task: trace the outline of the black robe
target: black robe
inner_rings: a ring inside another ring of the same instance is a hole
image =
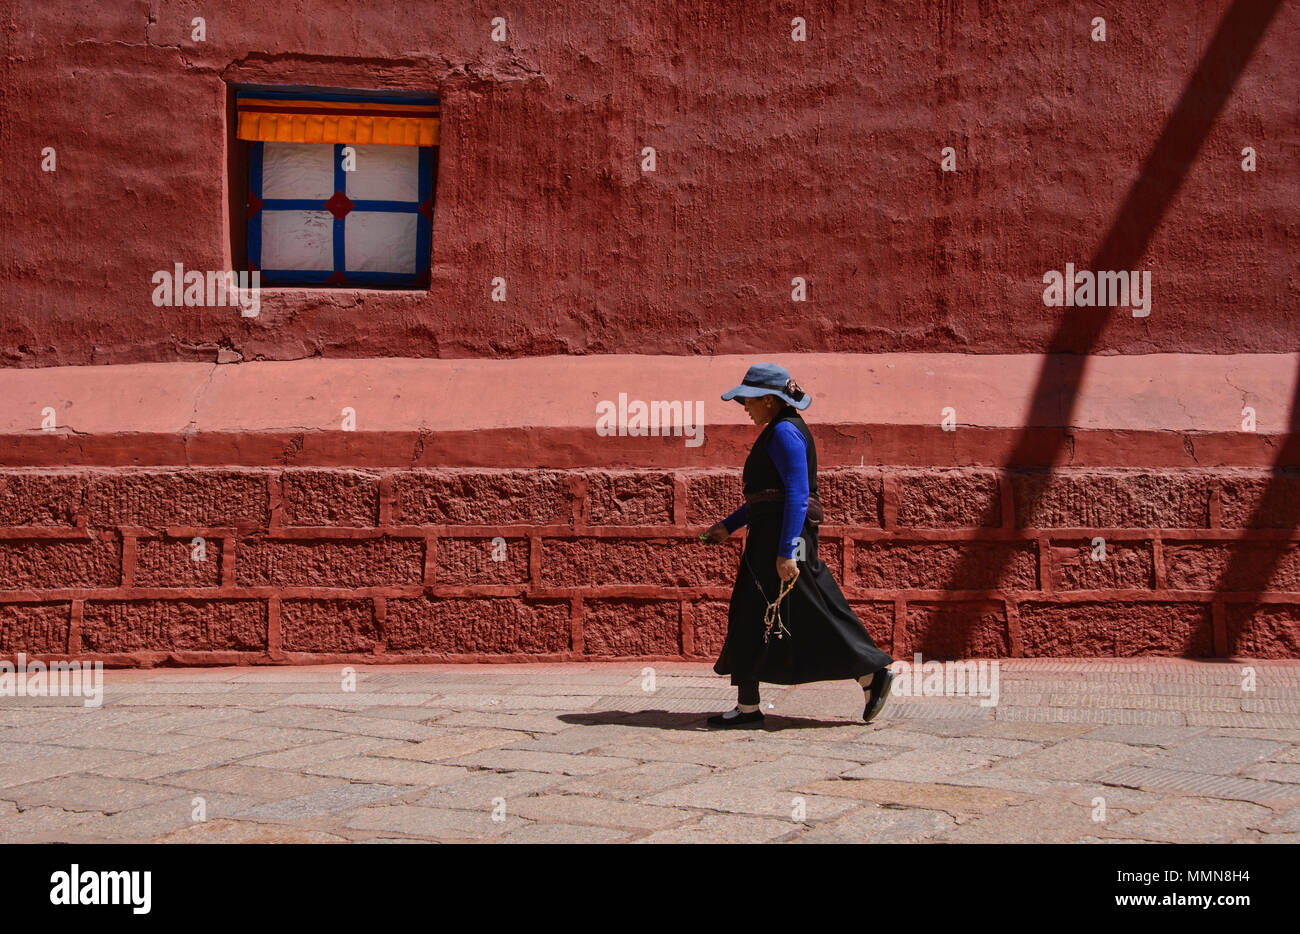
[[[769,602],[777,598],[782,584],[775,568],[785,502],[775,501],[747,504],[748,534],[730,601],[727,636],[713,671],[730,675],[733,686],[755,681],[786,685],[828,680],[855,679],[888,665],[894,660],[878,648],[848,604],[829,570],[818,555],[818,525],[806,517],[801,534],[805,544],[804,559],[798,561],[799,573],[794,587],[780,605],[780,618],[791,635],[778,639],[775,634],[764,645],[764,613]],[[788,420],[802,432],[806,443],[810,495],[817,495],[815,442],[807,425],[792,406],[787,405],[762,429],[743,467],[744,493],[785,487],[780,475],[765,448],[779,420]]]

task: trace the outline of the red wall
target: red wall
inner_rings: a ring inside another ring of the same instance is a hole
[[[0,654],[89,655],[117,665],[460,661],[716,657],[725,634],[728,601],[740,558],[739,535],[718,548],[699,544],[694,535],[734,507],[735,471],[602,471],[360,470],[293,469],[0,470]],[[1103,471],[877,470],[849,468],[823,471],[818,483],[833,523],[823,527],[819,552],[873,639],[896,658],[1142,656],[1293,658],[1300,654],[1300,549],[1279,541],[1278,514],[1295,515],[1300,483],[1253,471]],[[1093,559],[1098,535],[1106,540],[1106,562]],[[504,540],[503,560],[492,559],[496,536]],[[203,561],[195,561],[194,538],[204,539]]]
[[[565,353],[707,354],[752,351],[916,351],[1277,352],[1300,346],[1297,320],[1295,134],[1300,6],[1263,3],[1094,4],[958,2],[916,4],[515,2],[468,4],[42,2],[26,0],[3,23],[3,294],[0,306],[0,362],[16,366],[214,359],[221,347],[253,360],[327,356],[502,356]],[[260,318],[240,320],[235,309],[155,308],[150,301],[154,269],[226,269],[231,263],[226,160],[229,81],[437,89],[444,108],[429,292],[291,291],[265,295]],[[1104,311],[1043,307],[1041,274],[1070,262],[1083,269],[1102,247],[1154,275],[1151,317],[1114,313],[1099,337],[1088,333]],[[809,303],[790,302],[790,279],[808,278]],[[489,41],[490,18],[506,16],[509,42]],[[493,276],[509,280],[508,303],[488,301]],[[791,16],[807,17],[809,41],[790,42]],[[642,175],[639,151],[656,146],[659,171]],[[939,151],[956,147],[959,172],[938,171]],[[1092,16],[1107,17],[1107,42],[1088,39]],[[42,147],[56,147],[58,172],[39,171]],[[1242,146],[1258,150],[1259,171],[1240,171]],[[206,17],[207,42],[190,41],[191,17]]]

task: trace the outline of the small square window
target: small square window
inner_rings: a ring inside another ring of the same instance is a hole
[[[246,221],[246,268],[260,271],[262,286],[421,288],[429,285],[433,207],[441,110],[437,96],[317,88],[249,86],[236,90],[236,146],[248,147],[231,162],[242,175],[246,165],[242,214]]]

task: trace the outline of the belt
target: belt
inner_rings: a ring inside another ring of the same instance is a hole
[[[766,502],[783,502],[786,497],[785,490],[775,488],[762,490],[744,494],[746,504]],[[810,494],[808,499],[807,520],[814,525],[820,523],[824,515],[821,503],[816,494]]]

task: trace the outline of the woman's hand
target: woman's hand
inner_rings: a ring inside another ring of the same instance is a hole
[[[778,557],[776,563],[777,572],[782,582],[785,583],[791,581],[798,575],[799,571],[796,559],[790,558]]]
[[[705,535],[707,541],[712,544],[718,544],[726,540],[731,534],[722,523],[718,523],[708,529]]]

